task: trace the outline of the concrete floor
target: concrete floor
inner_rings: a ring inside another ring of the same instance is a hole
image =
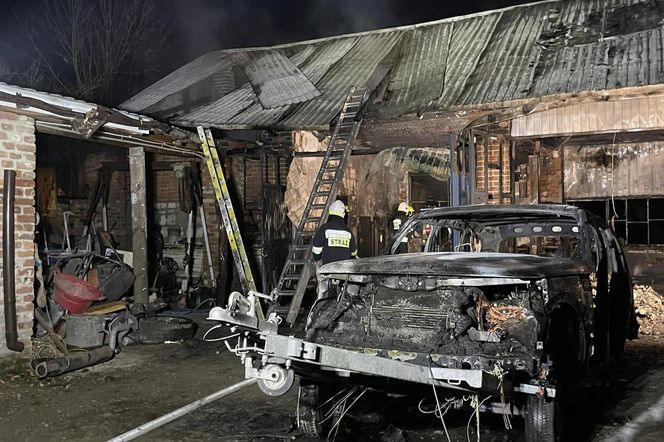
[[[114,360],[89,369],[41,381],[35,378],[24,361],[0,361],[0,440],[23,441],[66,440],[103,441],[211,393],[242,380],[244,372],[239,360],[219,344],[190,341],[179,344],[126,347]],[[580,440],[603,440],[631,428],[625,423],[645,421],[636,428],[640,434],[632,440],[664,440],[664,429],[661,422],[643,415],[659,400],[664,405],[664,343],[650,337],[629,344],[625,355],[611,371],[595,382],[575,404],[575,414],[584,418],[577,431]],[[240,392],[207,406],[140,439],[147,441],[254,441],[305,440],[292,430],[298,393],[296,388],[280,398],[267,398],[253,385]],[[408,440],[443,440],[444,434],[439,423],[433,419],[401,415],[389,418],[404,428]],[[483,415],[481,436],[484,441],[523,440],[523,421],[513,418],[514,430],[508,431],[502,427],[502,419]],[[364,428],[339,432],[338,440],[392,440],[373,428],[370,422]],[[458,413],[447,420],[452,440],[466,440],[467,413]]]

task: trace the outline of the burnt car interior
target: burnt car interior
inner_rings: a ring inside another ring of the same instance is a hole
[[[576,221],[572,218],[555,218],[549,219],[535,218],[530,222],[525,222],[523,217],[512,219],[488,219],[424,218],[410,225],[399,234],[395,241],[398,246],[404,238],[421,238],[419,251],[426,252],[486,252],[517,253],[537,256],[580,259],[579,252],[580,230]],[[413,250],[394,247],[388,252],[392,254],[412,252]]]

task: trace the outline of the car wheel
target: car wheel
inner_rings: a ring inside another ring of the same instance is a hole
[[[627,339],[631,309],[629,298],[629,290],[622,281],[612,281],[610,293],[609,320],[609,353],[611,357],[618,357],[623,353],[626,339]]]
[[[319,388],[317,384],[301,384],[299,388],[298,400],[297,419],[298,425],[300,429],[306,436],[315,437],[321,437],[324,432],[322,421],[322,414],[320,409]]]
[[[195,330],[195,324],[187,318],[158,316],[154,317],[139,318],[138,329],[131,333],[130,338],[137,343],[150,344],[156,344],[168,341],[186,340],[193,337]]]
[[[526,440],[529,442],[552,442],[556,440],[555,423],[556,415],[555,410],[556,406],[555,399],[547,398],[537,395],[528,395],[526,403],[525,416],[525,422]]]
[[[324,383],[315,383],[301,379],[298,400],[298,424],[303,433],[308,436],[326,439],[336,423],[343,417],[343,407],[338,407],[334,399],[340,396],[341,389],[332,384]]]

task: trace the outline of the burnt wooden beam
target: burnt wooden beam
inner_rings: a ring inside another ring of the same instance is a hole
[[[529,204],[538,204],[540,200],[539,181],[539,155],[528,155],[528,190]]]
[[[141,147],[129,148],[130,190],[132,233],[133,270],[135,275],[134,290],[134,301],[147,307],[149,294],[148,289],[148,276],[147,269],[148,265],[147,238],[146,181],[146,171],[145,150]]]

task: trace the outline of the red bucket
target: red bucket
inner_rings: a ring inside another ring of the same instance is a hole
[[[97,290],[94,286],[83,280],[74,276],[63,273],[56,273],[54,276],[54,301],[73,314],[81,314],[85,312],[94,301],[98,301],[104,299],[104,295]]]

